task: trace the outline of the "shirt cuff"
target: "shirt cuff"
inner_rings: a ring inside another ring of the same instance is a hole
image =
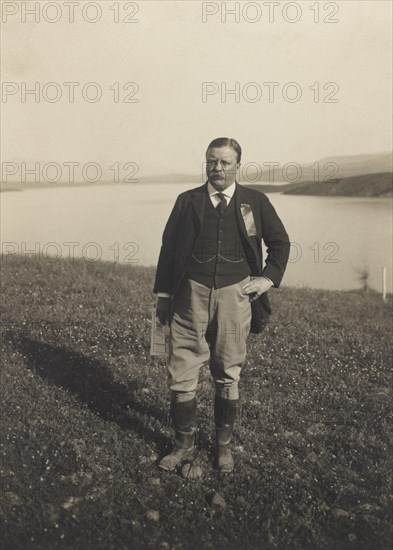
[[[158,299],[160,297],[168,298],[171,298],[171,294],[164,292],[158,292],[157,295]]]

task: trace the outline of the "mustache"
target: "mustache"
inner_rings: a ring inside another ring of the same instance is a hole
[[[232,171],[220,172],[210,172],[209,176],[212,177],[220,177],[225,178],[234,174],[236,174],[236,171],[234,170],[230,170]]]

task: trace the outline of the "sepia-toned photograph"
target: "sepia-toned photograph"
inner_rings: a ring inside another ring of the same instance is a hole
[[[392,0],[213,0],[0,0],[1,14],[1,420],[1,547],[5,550],[391,550],[393,545],[392,318],[393,269]]]

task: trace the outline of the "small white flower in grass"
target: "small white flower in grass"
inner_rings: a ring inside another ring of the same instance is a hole
[[[147,519],[148,519],[151,521],[157,522],[160,520],[160,516],[158,511],[154,510],[149,510],[146,515]]]

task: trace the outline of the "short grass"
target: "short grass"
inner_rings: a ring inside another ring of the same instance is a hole
[[[339,292],[284,288],[270,292],[274,312],[265,333],[248,338],[249,351],[241,382],[241,412],[234,439],[235,472],[222,480],[212,467],[212,387],[208,372],[201,373],[198,397],[198,460],[203,470],[203,478],[195,483],[157,469],[157,459],[170,448],[172,433],[168,413],[168,395],[165,385],[165,359],[149,356],[150,315],[154,269],[105,263],[5,257],[2,270],[3,307],[2,372],[2,497],[3,549],[78,549],[82,550],[139,549],[355,549],[390,549],[392,538],[389,510],[392,499],[391,470],[392,440],[388,430],[391,399],[391,297],[386,305],[375,292]],[[214,513],[209,504],[214,491],[225,499],[227,506],[223,514]]]

